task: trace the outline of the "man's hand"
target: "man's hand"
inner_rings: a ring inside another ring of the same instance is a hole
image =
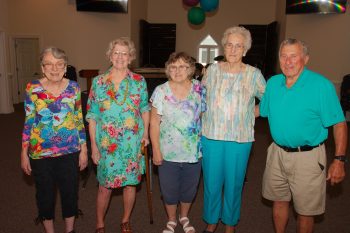
[[[344,178],[345,177],[345,173],[344,162],[337,160],[333,160],[333,161],[328,170],[327,181],[330,181],[331,185],[333,185],[341,182]]]

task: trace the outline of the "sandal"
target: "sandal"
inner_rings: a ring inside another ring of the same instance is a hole
[[[105,233],[105,228],[103,227],[99,228],[98,227],[95,231],[95,233]]]
[[[163,230],[162,233],[174,233],[175,231],[175,229],[177,225],[177,223],[173,221],[168,221],[166,225],[166,229]]]
[[[179,215],[179,221],[182,226],[185,233],[187,233],[191,231],[193,233],[195,233],[196,232],[193,226],[191,225],[190,224],[188,217],[180,217]]]
[[[122,233],[132,233],[131,226],[129,222],[124,222],[126,223],[122,223],[120,224],[121,232]]]

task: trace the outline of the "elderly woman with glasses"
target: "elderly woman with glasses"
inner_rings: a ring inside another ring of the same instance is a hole
[[[204,96],[204,91],[199,81],[192,78],[195,70],[195,62],[185,53],[181,52],[171,54],[166,64],[166,71],[169,81],[157,87],[154,92],[151,98],[152,105],[151,116],[151,126],[150,130],[153,152],[153,163],[158,166],[160,186],[168,217],[168,221],[162,233],[173,233],[177,224],[177,206],[179,205],[178,219],[185,233],[195,233],[195,229],[189,222],[188,214],[193,200],[196,194],[201,170],[201,151],[200,140],[201,124],[200,115],[205,109]]]
[[[97,197],[97,212],[96,233],[105,233],[105,227],[104,220],[111,195],[113,189],[119,188],[123,188],[123,200],[124,210],[120,226],[122,233],[132,233],[130,222],[130,218],[136,197],[136,185],[140,183],[145,166],[145,162],[141,152],[141,143],[148,144],[149,111],[147,87],[145,80],[142,76],[134,73],[129,70],[128,66],[135,58],[136,51],[133,42],[128,38],[122,37],[111,42],[106,54],[112,66],[104,73],[94,78],[87,105],[88,112],[86,118],[89,123],[89,131],[91,140],[92,156],[92,160],[97,166],[97,178],[99,183],[99,187]]]
[[[28,175],[33,174],[36,188],[36,199],[39,212],[38,220],[42,222],[46,233],[50,233],[54,232],[54,227],[53,222],[55,210],[55,187],[58,187],[60,194],[62,206],[62,214],[65,221],[65,232],[74,233],[74,223],[75,217],[78,213],[78,167],[82,170],[87,166],[87,160],[86,137],[84,128],[81,104],[80,88],[76,82],[63,78],[67,68],[67,57],[64,51],[55,47],[47,47],[41,54],[40,59],[43,76],[40,80],[35,80],[29,83],[26,88],[25,107],[25,120],[22,138],[21,166],[24,172]]]
[[[225,229],[225,233],[232,233],[238,223],[240,217],[241,197],[244,179],[250,152],[254,138],[255,106],[255,97],[260,99],[264,92],[266,83],[259,69],[243,63],[242,59],[250,48],[252,41],[251,36],[249,31],[242,27],[231,27],[226,30],[222,39],[222,43],[224,50],[225,61],[210,65],[202,82],[207,91],[206,102],[207,100],[207,111],[203,114],[202,123],[203,121],[202,136],[203,156],[204,202],[203,218],[208,225],[204,233],[214,232],[220,219],[226,225]]]

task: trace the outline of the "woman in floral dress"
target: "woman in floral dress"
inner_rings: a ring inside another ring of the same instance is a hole
[[[105,233],[105,228],[104,219],[112,191],[112,189],[123,187],[123,197],[124,211],[121,223],[121,229],[122,233],[131,233],[130,217],[134,204],[136,196],[136,185],[140,183],[144,168],[144,159],[141,153],[141,143],[149,144],[148,134],[149,116],[148,95],[145,79],[141,76],[130,71],[127,67],[135,57],[135,48],[133,42],[123,37],[111,42],[106,55],[112,64],[110,68],[105,73],[94,78],[88,101],[86,118],[89,123],[89,127],[92,151],[92,158],[97,167],[97,177],[99,184],[99,188],[97,196],[97,212],[96,233]]]
[[[160,185],[163,198],[168,217],[168,221],[162,233],[173,233],[177,224],[177,207],[179,204],[179,222],[182,226],[185,233],[195,233],[195,228],[189,223],[188,213],[197,191],[201,168],[201,151],[200,140],[201,124],[200,115],[205,109],[204,94],[204,90],[198,80],[192,79],[195,69],[195,65],[191,57],[185,53],[181,52],[171,54],[166,64],[166,73],[169,78],[169,81],[157,87],[151,98],[152,105],[151,116],[151,136],[153,152],[153,163],[158,166]]]
[[[39,212],[38,220],[42,222],[47,233],[55,232],[54,229],[56,186],[58,187],[60,194],[62,206],[62,215],[65,220],[65,232],[74,233],[74,225],[75,217],[78,213],[78,167],[82,170],[87,166],[87,157],[86,138],[82,113],[80,90],[79,86],[75,81],[71,81],[63,77],[67,68],[67,57],[64,51],[55,47],[48,47],[43,50],[40,58],[43,77],[38,80],[34,80],[29,83],[26,88],[25,109],[26,114],[22,138],[21,168],[28,175],[33,174],[36,188],[36,199]]]

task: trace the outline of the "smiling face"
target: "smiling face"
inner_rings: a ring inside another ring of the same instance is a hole
[[[168,73],[171,80],[175,82],[183,82],[189,80],[191,75],[190,74],[190,65],[181,59],[179,59],[172,63],[167,66],[167,73]]]
[[[44,75],[49,81],[54,82],[58,82],[62,80],[64,75],[66,71],[66,64],[64,59],[58,59],[54,57],[52,53],[48,52],[50,53],[47,53],[43,56],[41,68]]]
[[[131,61],[130,56],[130,52],[128,46],[124,46],[122,45],[116,44],[112,51],[111,55],[110,56],[110,60],[114,68],[119,70],[120,69],[127,69]]]
[[[288,44],[283,46],[280,51],[279,57],[280,67],[283,73],[287,78],[296,80],[299,76],[303,70],[308,61],[309,58],[310,57],[304,54],[302,45],[298,43],[294,44]]]
[[[225,57],[227,62],[232,63],[238,63],[242,61],[243,54],[245,53],[244,42],[244,38],[242,35],[238,34],[230,34],[227,39],[226,43],[224,46],[224,51]]]

